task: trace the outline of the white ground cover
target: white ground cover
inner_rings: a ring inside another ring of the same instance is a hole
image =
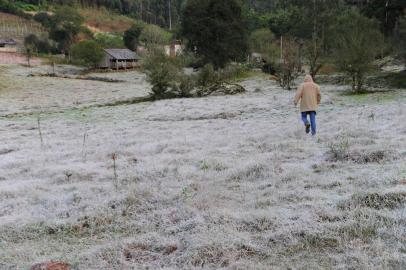
[[[401,90],[360,96],[343,96],[341,87],[322,85],[323,102],[318,113],[319,134],[314,138],[305,134],[297,111],[292,104],[293,93],[279,88],[274,82],[259,77],[244,81],[249,93],[234,96],[168,100],[120,106],[87,107],[145,95],[149,91],[144,76],[136,72],[108,74],[128,82],[112,83],[50,78],[26,77],[27,69],[16,67],[2,67],[0,80],[0,269],[26,269],[34,263],[53,259],[68,262],[75,269],[399,269],[406,269],[406,92]]]

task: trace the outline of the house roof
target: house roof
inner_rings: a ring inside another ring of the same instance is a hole
[[[0,39],[0,44],[11,45],[16,45],[17,43],[15,40],[11,39]]]
[[[105,49],[105,52],[115,59],[120,60],[138,60],[139,58],[139,56],[134,52],[128,49]]]

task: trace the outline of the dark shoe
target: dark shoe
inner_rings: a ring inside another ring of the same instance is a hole
[[[309,134],[310,132],[310,127],[311,127],[309,123],[308,123],[305,125],[306,129],[306,134]]]

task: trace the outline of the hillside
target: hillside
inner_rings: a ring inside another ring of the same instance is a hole
[[[47,35],[46,30],[38,23],[34,21],[25,19],[18,16],[0,12],[0,38],[11,38],[17,41],[20,51],[22,50],[23,46],[24,37],[30,34],[35,34],[38,36]]]
[[[82,8],[84,9],[79,9],[79,13],[83,16],[85,20],[85,24],[91,31],[96,32],[122,33],[131,27],[131,25],[135,22],[134,19],[109,11],[105,9],[89,8]]]

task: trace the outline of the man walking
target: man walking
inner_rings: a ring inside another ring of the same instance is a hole
[[[306,133],[310,133],[310,129],[313,136],[316,134],[316,112],[317,108],[320,103],[321,99],[321,94],[319,85],[313,82],[311,75],[306,75],[304,81],[298,88],[297,92],[295,96],[294,101],[295,106],[300,102],[300,108],[302,120],[305,126]],[[310,116],[310,122],[309,124],[308,116]]]

